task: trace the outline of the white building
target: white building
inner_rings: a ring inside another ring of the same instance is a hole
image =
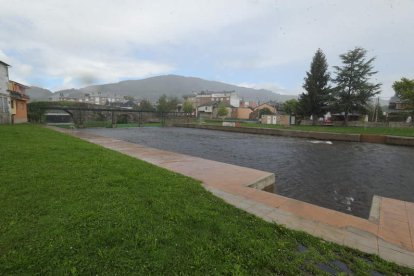
[[[104,96],[99,92],[96,94],[92,93],[92,94],[87,93],[80,95],[76,97],[67,97],[62,93],[60,93],[59,97],[55,97],[50,99],[53,101],[63,101],[78,102],[90,104],[100,105],[104,105],[112,103],[119,103],[125,100],[121,97],[118,97],[115,93],[114,96]]]
[[[0,61],[0,124],[10,123],[11,121],[11,108],[10,104],[11,104],[10,96],[8,91],[9,79],[8,69],[9,65],[7,63]]]
[[[211,92],[213,91],[202,91],[202,92],[195,96],[195,98],[193,101],[197,107],[204,105],[218,103],[222,103],[227,104],[233,107],[240,107],[240,103],[241,99],[236,93],[235,91]]]
[[[212,118],[216,117],[217,112],[213,112],[218,109],[217,108],[219,104],[224,104],[229,111],[228,112],[230,115],[232,112],[231,108],[236,108],[240,107],[241,98],[237,95],[235,91],[223,91],[219,92],[207,91],[203,91],[198,94],[194,96],[188,97],[186,100],[192,103],[196,111],[196,116],[208,117]]]

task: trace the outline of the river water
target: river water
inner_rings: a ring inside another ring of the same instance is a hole
[[[84,130],[100,135],[119,139],[161,149],[266,171],[276,173],[276,182],[273,188],[267,189],[275,193],[364,218],[368,218],[373,195],[377,195],[414,202],[414,148],[376,144],[348,142],[328,142],[305,139],[248,134],[185,128],[147,128],[106,129],[92,129]]]

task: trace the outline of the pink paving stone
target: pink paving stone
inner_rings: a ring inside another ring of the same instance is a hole
[[[252,196],[258,192],[257,189],[252,188],[244,186],[232,185],[223,185],[225,186],[220,186],[221,188],[221,190],[228,192],[232,194],[241,196],[245,198],[253,199],[254,197],[255,196]]]
[[[278,208],[283,204],[289,200],[288,198],[274,194],[262,191],[259,191],[259,193],[250,194],[248,197],[249,198],[259,202],[275,208]]]
[[[340,227],[345,225],[345,221],[347,217],[345,214],[321,207],[311,204],[293,199],[289,199],[284,203],[280,207],[280,209],[285,210],[291,213],[293,213],[303,218],[307,218],[319,222],[329,222],[329,224]]]
[[[379,237],[387,241],[409,250],[414,250],[411,229],[409,221],[409,214],[407,211],[407,206],[406,202],[401,201],[393,199],[382,197],[381,200],[380,216],[379,225],[379,229],[378,233]]]
[[[378,233],[379,237],[380,237],[386,241],[388,241],[398,245],[404,248],[409,250],[413,250],[412,242],[411,239],[410,230],[408,222],[402,222],[398,220],[389,219],[385,221],[381,218],[380,221],[379,229]]]
[[[408,221],[408,223],[410,228],[410,232],[412,244],[413,249],[414,247],[414,203],[406,202],[406,210]]]
[[[380,211],[382,212],[386,212],[395,214],[404,213],[405,205],[404,201],[397,200],[384,197],[381,197],[381,207]]]
[[[397,220],[406,223],[408,222],[408,219],[405,206],[402,208],[397,212],[392,212],[381,210],[380,213],[380,222],[384,223],[391,220]]]
[[[379,233],[379,238],[389,243],[397,246],[401,248],[412,252],[414,249],[412,245],[411,238],[408,236],[403,236],[402,234],[394,232],[387,231],[383,231],[380,226]],[[414,265],[414,261],[413,259],[413,263]]]
[[[347,223],[346,227],[354,227],[360,229],[364,231],[372,234],[376,236],[378,235],[378,228],[379,228],[378,224],[375,223],[368,220],[353,216],[349,216],[346,223]]]

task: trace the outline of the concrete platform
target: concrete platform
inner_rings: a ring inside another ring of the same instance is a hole
[[[386,260],[414,268],[414,203],[407,202],[375,196],[369,220],[364,219],[275,194],[262,191],[262,188],[274,183],[275,179],[275,174],[257,170],[180,154],[156,149],[111,138],[102,137],[82,131],[52,128],[59,131],[145,161],[158,166],[193,178],[202,181],[205,188],[230,204],[262,218],[267,221],[282,224],[289,228],[304,231],[315,236],[369,253],[376,254]]]

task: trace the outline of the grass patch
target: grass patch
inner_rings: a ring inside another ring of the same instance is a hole
[[[355,134],[367,134],[384,135],[403,136],[414,137],[414,128],[397,128],[375,127],[366,127],[368,128],[360,127],[352,127],[322,126],[296,126],[294,125],[290,126],[274,125],[270,125],[255,123],[241,123],[241,126],[246,127],[268,128],[272,128],[294,130],[306,131],[323,132],[344,133]]]
[[[376,271],[387,274],[412,274],[414,271],[382,260],[376,257],[320,240],[301,232],[291,231],[279,225],[268,223],[231,206],[204,190],[199,182],[135,159],[39,126],[27,125],[0,126],[0,239],[0,274],[104,274],[108,275],[131,274],[272,274],[292,275],[322,273],[317,264],[324,263],[330,265],[333,260],[342,260],[356,275]],[[298,245],[306,246],[307,251],[298,250]]]

